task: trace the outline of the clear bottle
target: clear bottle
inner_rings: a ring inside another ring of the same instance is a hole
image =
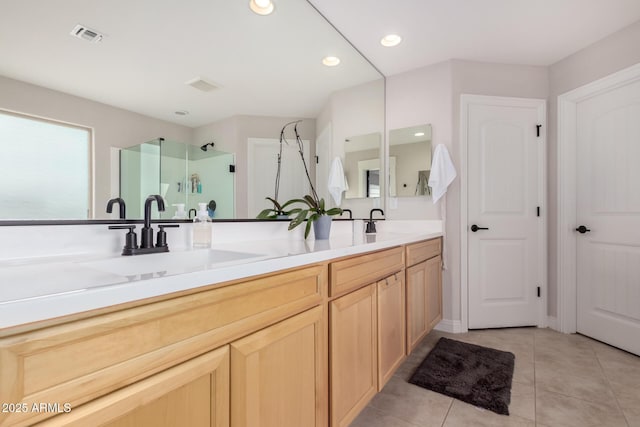
[[[187,213],[185,210],[185,204],[181,203],[177,204],[173,204],[172,206],[176,207],[176,211],[174,217],[173,215],[172,219],[186,219],[187,217]]]
[[[198,203],[199,209],[195,218],[194,217],[193,234],[193,248],[211,248],[212,228],[212,221],[208,213],[206,203]]]

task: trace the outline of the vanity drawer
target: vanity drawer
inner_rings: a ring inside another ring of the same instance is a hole
[[[442,240],[439,236],[439,238],[432,239],[411,244],[406,246],[406,253],[407,267],[411,266],[441,254],[442,248]]]
[[[122,387],[138,381],[317,305],[321,304],[326,293],[327,266],[320,264],[235,282],[197,293],[21,334],[0,339],[0,402],[10,402],[31,408],[33,404],[48,403],[70,404],[72,408]],[[55,413],[20,412],[14,413],[0,413],[0,425],[28,425],[54,415]]]
[[[404,251],[402,247],[396,247],[390,249],[359,255],[353,257],[330,263],[329,269],[330,273],[330,296],[333,297],[374,282],[401,270],[404,266]]]

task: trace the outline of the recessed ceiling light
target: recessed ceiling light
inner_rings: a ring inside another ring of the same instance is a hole
[[[181,116],[185,116],[189,114],[189,112],[184,110],[177,110],[179,111],[175,111],[174,114]]]
[[[388,47],[392,47],[398,45],[402,40],[402,38],[398,35],[394,34],[390,34],[383,37],[380,42],[383,46]]]
[[[340,63],[340,59],[338,57],[332,56],[328,56],[324,58],[323,57],[322,63],[326,66],[327,66],[331,67],[336,66]]]
[[[413,135],[417,137],[423,136],[426,134],[423,132],[418,132]]]
[[[250,0],[249,6],[252,11],[257,14],[262,15],[267,15],[271,14],[274,10],[274,3],[270,0]]]

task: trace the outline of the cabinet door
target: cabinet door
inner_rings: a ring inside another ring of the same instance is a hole
[[[403,273],[397,273],[377,283],[378,357],[378,390],[381,390],[405,358],[406,352],[406,335],[405,290]]]
[[[49,419],[38,425],[45,426],[83,426],[126,427],[152,426],[157,427],[229,427],[229,350],[226,346],[188,361],[76,408],[66,414]]]
[[[316,307],[232,343],[231,348],[231,425],[235,427],[277,427],[326,426],[326,380],[327,375],[326,358],[326,336],[323,324],[323,307]]]
[[[377,365],[376,308],[376,284],[374,283],[330,302],[329,312],[330,320],[330,328],[331,406],[331,427],[338,427],[347,426],[367,404],[372,397],[377,393]]]
[[[426,261],[426,317],[428,326],[427,330],[430,331],[442,320],[442,263],[441,256],[437,256]]]
[[[427,260],[406,269],[407,317],[407,354],[409,354],[426,334],[428,330],[429,324],[427,316],[426,303],[428,291],[427,290]]]

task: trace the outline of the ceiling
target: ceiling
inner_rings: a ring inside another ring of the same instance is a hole
[[[384,75],[388,76],[451,59],[460,59],[501,63],[548,66],[640,19],[640,0],[404,0],[382,1],[360,0],[311,0],[315,7],[333,23]],[[385,48],[379,43],[381,38],[388,33],[396,33],[404,38],[402,43],[394,48]]]
[[[189,0],[179,1],[135,0],[1,0],[0,5],[0,76],[9,77],[187,126],[196,127],[238,114],[315,118],[326,104],[330,93],[381,77],[305,0],[275,0],[275,12],[269,16],[258,16],[249,11],[248,0]],[[549,65],[640,19],[640,0],[398,0],[390,1],[352,0],[311,0],[312,4],[336,26],[383,74],[388,76],[453,58],[513,64]],[[72,37],[68,34],[76,24],[83,24],[107,35],[101,43],[94,44]],[[217,90],[202,93],[184,83],[196,77],[202,77],[219,86]],[[404,41],[395,48],[383,48],[378,41],[389,32],[399,33]],[[343,60],[339,66],[331,68],[321,66],[320,61],[325,55],[337,55]],[[179,110],[189,111],[187,116],[174,115]]]
[[[266,17],[250,12],[248,0],[1,0],[0,5],[0,76],[13,78],[157,118],[193,127],[199,126],[238,114],[286,117],[317,117],[332,92],[383,77],[304,0],[276,0],[275,13]],[[93,43],[73,37],[69,34],[78,23],[105,34],[101,43]],[[184,83],[199,76],[219,86],[217,90],[203,93]],[[342,61],[339,66],[330,68],[322,65],[322,58],[329,55],[338,56]],[[189,111],[187,116],[176,116],[178,110]]]

